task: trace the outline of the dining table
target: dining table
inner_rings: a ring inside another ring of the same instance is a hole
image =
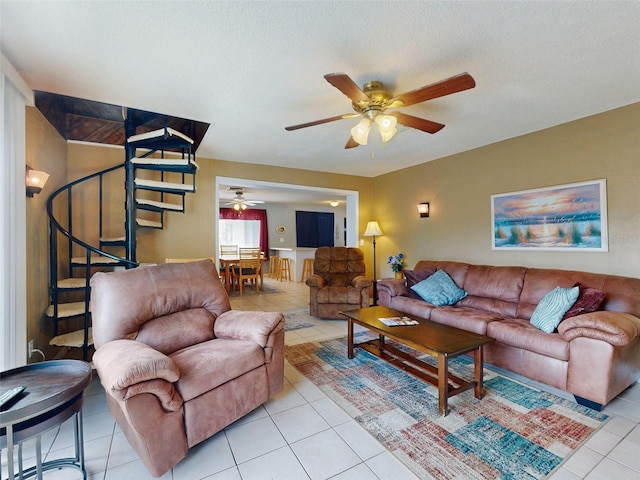
[[[219,256],[219,260],[221,269],[224,273],[225,287],[228,293],[231,292],[231,269],[240,262],[240,254],[225,254]],[[260,283],[259,287],[262,291],[264,284],[264,264],[267,259],[266,255],[262,254],[260,256],[260,270],[259,274],[260,278]]]

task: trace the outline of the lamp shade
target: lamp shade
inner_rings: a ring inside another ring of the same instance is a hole
[[[26,168],[26,185],[27,195],[31,197],[35,194],[40,193],[48,180],[49,176],[46,172],[42,171],[35,170],[27,165]]]
[[[383,235],[383,233],[380,228],[377,221],[369,221],[363,236],[378,236]]]
[[[368,136],[370,129],[371,125],[371,121],[367,118],[363,118],[356,126],[351,129],[351,134],[353,138],[358,144],[362,145],[366,145],[368,140]]]
[[[419,213],[421,218],[424,218],[429,217],[429,206],[430,208],[429,202],[424,202],[417,205],[417,209]]]
[[[379,115],[375,117],[375,121],[381,136],[383,142],[386,142],[392,138],[397,133],[396,124],[397,126],[397,121],[396,117],[389,115]]]

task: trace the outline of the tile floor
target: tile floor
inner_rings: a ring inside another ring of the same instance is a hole
[[[417,478],[411,472],[308,380],[291,367],[286,365],[284,392],[190,451],[188,456],[161,479],[166,480],[257,480],[274,479],[397,480]],[[598,479],[640,480],[640,385],[636,384],[610,403],[604,411],[613,418],[551,476],[551,480]],[[107,410],[104,391],[95,377],[87,391],[83,409],[86,464],[89,480],[142,480],[152,478],[130,447]],[[232,308],[248,310],[283,311],[308,306],[308,289],[302,283],[266,281],[284,292],[267,295],[246,295],[242,298],[232,297]],[[285,333],[287,345],[346,335],[346,321],[316,321],[316,326]],[[43,435],[42,448],[48,459],[72,456],[72,424],[67,422]],[[44,478],[48,480],[74,480],[82,478],[74,469],[45,472]],[[24,445],[25,466],[33,464],[34,446],[32,440]],[[3,454],[2,478],[6,478],[6,458]],[[531,385],[530,380],[514,377]],[[565,397],[566,393],[550,390]]]

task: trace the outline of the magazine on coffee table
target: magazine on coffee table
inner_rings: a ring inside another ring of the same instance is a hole
[[[417,321],[405,316],[401,317],[379,317],[379,320],[387,326],[389,327],[396,326],[404,326],[417,325],[420,323]]]

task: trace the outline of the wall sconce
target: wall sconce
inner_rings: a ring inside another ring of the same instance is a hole
[[[339,201],[334,201],[336,200],[329,202],[330,206],[335,207],[339,206]]]
[[[430,207],[429,202],[422,202],[424,203],[417,204],[417,209],[420,215],[420,218],[427,218],[429,217],[429,213]]]
[[[35,170],[27,165],[26,168],[26,193],[28,197],[32,197],[36,194],[40,193],[48,180],[49,176],[46,172],[40,171]]]

